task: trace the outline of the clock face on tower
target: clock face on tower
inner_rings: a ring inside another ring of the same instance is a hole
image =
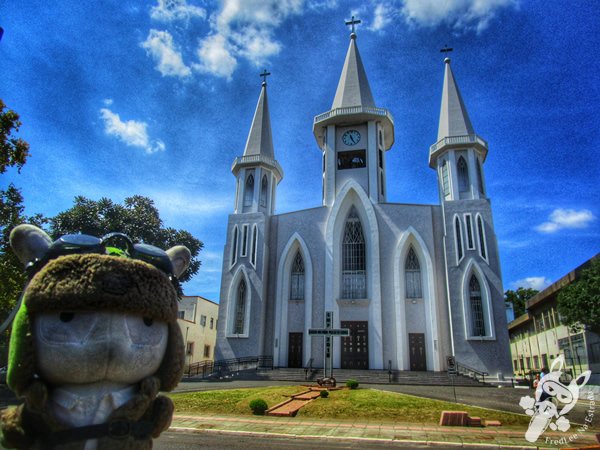
[[[356,144],[360,141],[361,138],[361,134],[356,130],[347,130],[342,136],[342,140],[344,144],[348,146],[352,146]]]

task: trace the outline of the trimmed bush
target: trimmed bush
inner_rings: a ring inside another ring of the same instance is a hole
[[[346,386],[351,389],[355,389],[358,388],[359,384],[358,381],[357,381],[353,379],[348,379],[346,383]]]
[[[252,410],[254,415],[264,415],[265,412],[268,408],[267,402],[262,399],[255,399],[251,401],[250,400],[249,406],[251,410]]]
[[[321,390],[323,391],[320,391],[320,397],[323,398],[328,398],[329,394],[329,391],[325,390]]]

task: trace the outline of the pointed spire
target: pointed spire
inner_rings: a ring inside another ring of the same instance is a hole
[[[471,135],[475,133],[461,95],[450,66],[450,58],[445,58],[445,71],[438,134],[438,141],[446,137]]]
[[[364,67],[356,44],[356,35],[353,30],[349,46],[343,68],[331,109],[355,106],[375,107],[375,105]]]
[[[260,155],[274,159],[274,153],[271,128],[269,111],[267,97],[267,89],[266,76],[270,74],[265,71],[261,76],[264,77],[260,95],[248,137],[243,156]]]

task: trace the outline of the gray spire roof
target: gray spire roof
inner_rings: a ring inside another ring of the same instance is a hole
[[[274,159],[274,153],[270,120],[267,97],[266,82],[263,82],[261,91],[256,109],[244,151],[244,156],[259,155],[265,156]]]
[[[352,32],[350,43],[336,93],[331,109],[346,107],[357,106],[375,107],[375,105],[364,67],[356,44],[356,35]]]
[[[450,58],[445,58],[445,71],[438,134],[438,141],[446,137],[457,136],[471,135],[475,133],[462,98],[457,84],[450,66]]]

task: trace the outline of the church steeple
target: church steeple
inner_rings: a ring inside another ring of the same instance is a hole
[[[268,106],[266,77],[271,74],[265,70],[261,75],[263,80],[260,94],[242,157],[235,158],[232,168],[232,172],[237,179],[237,185],[235,207],[234,213],[261,212],[268,214],[273,214],[275,207],[275,187],[283,177],[283,172],[274,155],[269,109]]]
[[[445,71],[438,132],[438,140],[448,137],[457,136],[471,135],[475,134],[460,92],[452,71],[450,63],[450,58],[445,58]]]

